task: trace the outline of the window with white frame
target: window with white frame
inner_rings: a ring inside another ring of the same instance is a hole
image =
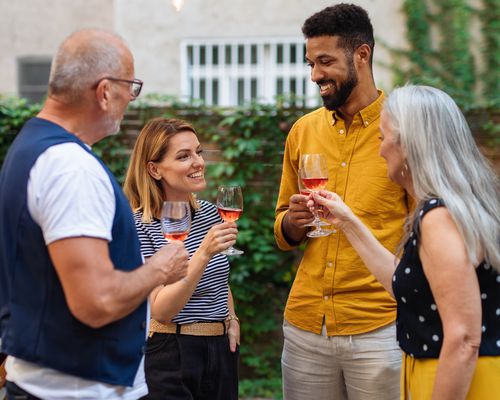
[[[231,106],[241,105],[253,101],[264,103],[273,103],[280,96],[297,105],[314,106],[318,104],[318,89],[310,80],[310,72],[305,62],[305,47],[303,38],[276,38],[268,39],[260,38],[246,39],[212,39],[184,40],[181,45],[181,74],[182,78],[181,89],[183,95],[195,100],[201,100],[208,105]]]
[[[49,77],[51,65],[51,58],[40,56],[26,56],[24,57],[19,57],[17,61],[18,69],[18,88],[19,96],[27,99],[32,102],[39,102],[43,100],[47,93]]]

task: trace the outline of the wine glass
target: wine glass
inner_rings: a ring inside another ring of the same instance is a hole
[[[298,185],[299,193],[302,195],[308,196],[311,192],[311,190],[307,188],[304,184],[302,180],[302,170],[300,167],[298,170]],[[305,227],[312,226],[316,226],[315,221],[302,225]],[[320,220],[319,224],[322,226],[326,226],[330,225],[330,224],[321,220]]]
[[[300,168],[301,180],[305,187],[311,191],[318,191],[325,188],[328,181],[328,171],[326,159],[323,154],[304,154],[301,159],[301,166]],[[317,229],[307,232],[307,237],[320,237],[329,235],[332,232],[322,229],[318,211],[313,211],[314,218],[313,223],[316,228]]]
[[[184,241],[188,235],[191,223],[191,208],[189,202],[177,201],[164,201],[162,209],[161,220],[161,226],[164,237],[169,241],[173,240]]]
[[[219,213],[222,219],[226,222],[233,222],[238,220],[243,210],[243,197],[241,189],[239,186],[220,186],[218,189],[216,204]],[[242,255],[244,252],[231,246],[220,253],[228,255]]]

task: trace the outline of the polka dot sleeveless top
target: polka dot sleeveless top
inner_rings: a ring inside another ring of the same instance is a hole
[[[423,269],[418,253],[419,235],[419,222],[429,210],[445,205],[441,199],[434,198],[426,201],[415,222],[409,238],[405,245],[402,258],[394,273],[392,287],[397,303],[397,337],[399,345],[404,352],[415,358],[438,358],[443,339],[443,331],[440,316]],[[476,269],[481,294],[482,308],[482,336],[479,355],[500,355],[500,275],[490,266],[484,262]]]

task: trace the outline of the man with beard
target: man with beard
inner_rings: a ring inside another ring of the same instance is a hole
[[[133,56],[123,40],[108,31],[84,30],[70,35],[61,45],[52,63],[47,100],[39,114],[26,123],[10,148],[0,172],[0,317],[1,351],[7,355],[7,394],[9,399],[137,399],[147,393],[143,364],[143,356],[148,318],[147,296],[157,286],[176,282],[187,275],[188,253],[181,243],[166,245],[143,264],[138,236],[128,202],[112,174],[91,150],[91,145],[118,130],[127,105],[139,95],[142,82],[134,77]]]
[[[308,114],[296,122],[287,137],[280,190],[276,208],[275,237],[281,250],[290,250],[305,243],[305,251],[288,299],[285,311],[282,364],[284,400],[331,400],[348,399],[352,400],[399,399],[399,374],[401,354],[397,344],[395,327],[396,303],[370,273],[340,230],[336,226],[329,227],[330,235],[317,238],[306,238],[307,226],[314,219],[306,204],[307,196],[298,194],[298,170],[303,154],[321,153],[326,157],[329,177],[326,189],[338,193],[389,250],[395,251],[409,210],[406,192],[388,179],[385,161],[379,154],[379,120],[384,94],[375,87],[372,71],[374,41],[372,24],[365,10],[352,4],[338,4],[320,11],[306,20],[302,28],[306,41],[306,58],[311,70],[311,78],[318,86],[325,106]]]

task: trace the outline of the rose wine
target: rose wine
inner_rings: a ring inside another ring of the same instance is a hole
[[[222,219],[227,222],[233,222],[239,219],[240,216],[242,212],[242,209],[230,208],[218,207],[218,211]]]
[[[184,231],[180,232],[174,232],[164,233],[164,235],[165,239],[170,240],[184,241],[188,235],[188,233],[187,231]]]
[[[328,178],[322,177],[318,177],[320,178],[302,178],[302,183],[303,181],[304,186],[311,190],[315,190],[324,189],[328,181]]]

